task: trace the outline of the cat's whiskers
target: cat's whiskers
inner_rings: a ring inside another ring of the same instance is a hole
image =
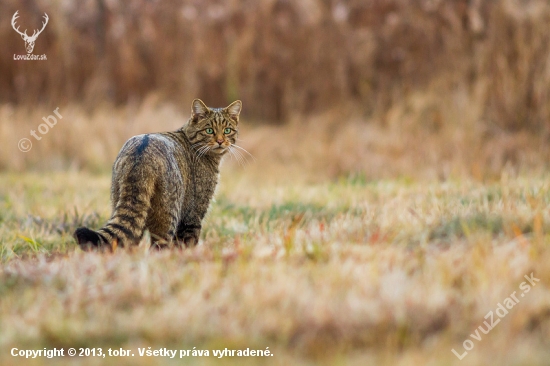
[[[204,146],[201,141],[197,143],[191,145],[192,148],[195,152],[202,148]]]
[[[241,166],[244,166],[247,162],[245,158],[240,151],[233,148],[233,146],[229,146],[228,149],[230,153]]]
[[[237,144],[233,144],[232,146],[241,150],[247,154],[255,161],[256,161],[256,158],[249,152],[245,149],[240,146],[236,145]]]
[[[240,165],[242,166],[242,162],[239,158],[235,153],[236,149],[235,151],[230,145],[228,148],[228,150],[230,154],[239,164]]]
[[[213,147],[214,146],[209,145],[205,145],[203,149],[201,149],[200,154],[199,152],[198,158],[200,158],[210,151]]]
[[[202,145],[195,149],[194,147],[196,160],[200,159],[201,155],[202,156],[208,151],[209,147],[208,145]]]
[[[204,149],[206,148],[206,145],[202,145],[197,148],[194,148],[195,152],[198,154]]]

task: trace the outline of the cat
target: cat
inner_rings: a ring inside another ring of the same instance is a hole
[[[242,102],[237,100],[225,108],[209,108],[199,98],[192,101],[192,113],[190,119],[178,130],[171,132],[144,134],[132,137],[122,147],[113,165],[111,190],[112,214],[106,225],[96,231],[83,227],[78,228],[73,235],[83,250],[100,249],[114,250],[118,246],[128,246],[139,243],[145,230],[149,230],[153,242],[160,246],[172,243],[178,247],[198,245],[202,221],[207,211],[218,181],[220,161],[226,153],[234,150],[238,132],[239,115],[242,108]]]

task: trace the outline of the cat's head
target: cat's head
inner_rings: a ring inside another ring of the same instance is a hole
[[[223,154],[227,152],[234,143],[235,145],[238,132],[239,115],[242,107],[242,102],[238,100],[232,103],[227,108],[209,108],[199,99],[195,99],[192,104],[192,114],[185,131],[187,136],[198,156],[202,156],[208,154]]]

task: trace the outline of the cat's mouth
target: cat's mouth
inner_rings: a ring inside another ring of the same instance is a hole
[[[220,145],[216,146],[211,150],[217,153],[221,153],[225,152],[228,148],[228,146],[227,146]]]

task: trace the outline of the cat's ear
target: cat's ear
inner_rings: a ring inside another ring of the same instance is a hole
[[[242,107],[242,102],[239,100],[236,101],[232,103],[227,107],[225,109],[229,115],[230,116],[237,121],[238,121],[239,115],[241,111]]]
[[[192,116],[194,121],[198,121],[200,118],[204,118],[208,115],[210,111],[208,107],[199,99],[195,99],[192,104]]]

